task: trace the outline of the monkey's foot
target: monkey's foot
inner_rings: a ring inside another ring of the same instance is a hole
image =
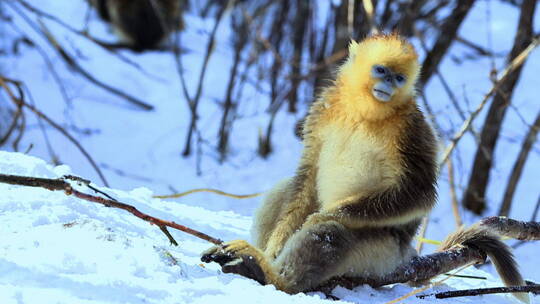
[[[263,258],[260,252],[255,248],[245,241],[241,240],[237,240],[235,241],[227,242],[222,245],[215,246],[202,253],[201,261],[208,263],[211,262],[216,262],[222,266],[222,271],[225,273],[235,273],[257,281],[264,286],[267,282],[265,274],[260,264]]]

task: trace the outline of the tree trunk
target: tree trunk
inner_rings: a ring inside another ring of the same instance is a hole
[[[464,195],[463,202],[464,207],[472,211],[477,214],[482,214],[486,207],[485,193],[488,183],[493,160],[493,155],[507,107],[512,97],[513,91],[521,73],[522,65],[513,71],[502,85],[494,97],[485,121],[480,138],[479,148],[477,149],[467,189]],[[524,0],[522,4],[517,33],[515,37],[514,44],[508,58],[508,62],[512,61],[518,55],[532,42],[533,34],[533,17],[537,2],[536,0]]]

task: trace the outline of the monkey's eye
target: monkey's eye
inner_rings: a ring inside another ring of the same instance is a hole
[[[403,84],[401,83],[405,82],[405,77],[402,75],[397,75],[396,74],[395,79],[398,82],[396,83]]]
[[[373,70],[374,74],[379,75],[384,75],[386,74],[386,70],[383,66],[377,65],[376,64],[373,68]]]

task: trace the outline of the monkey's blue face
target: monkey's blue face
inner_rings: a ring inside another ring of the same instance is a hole
[[[404,86],[407,81],[406,76],[400,73],[393,72],[391,69],[383,65],[375,64],[372,68],[371,74],[375,81],[372,89],[372,93],[374,97],[378,100],[382,102],[387,102],[391,101],[393,95],[395,94],[396,90]]]

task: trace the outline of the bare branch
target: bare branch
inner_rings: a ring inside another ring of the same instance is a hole
[[[435,40],[435,44],[427,54],[422,64],[423,69],[419,81],[420,85],[423,86],[427,83],[439,65],[454,39],[457,35],[458,30],[471,8],[475,1],[473,0],[458,0],[453,11],[450,16],[448,16],[440,27],[440,31],[438,36]]]
[[[460,215],[459,208],[458,198],[457,198],[455,182],[454,177],[454,169],[453,162],[451,158],[449,158],[447,163],[448,167],[448,178],[450,190],[451,201],[452,209],[455,221],[458,228],[463,225],[463,222]]]
[[[453,249],[424,256],[413,257],[410,262],[399,267],[393,272],[379,279],[355,277],[355,278],[342,277],[332,279],[316,290],[330,290],[339,285],[351,289],[360,285],[367,284],[373,287],[378,287],[390,284],[410,282],[419,282],[424,281],[462,266],[473,263],[483,263],[486,258],[485,254],[479,250],[468,247]]]
[[[169,221],[154,217],[140,211],[133,206],[118,201],[95,196],[80,192],[72,187],[70,183],[66,181],[66,178],[52,179],[21,176],[0,174],[0,183],[5,183],[9,184],[44,188],[53,191],[63,191],[68,195],[73,195],[81,199],[111,207],[122,209],[145,221],[158,226],[166,235],[173,244],[176,243],[168,233],[165,227],[168,227],[182,231],[217,245],[221,244],[222,241],[203,233],[185,226]]]
[[[486,209],[486,203],[485,194],[489,180],[491,168],[492,168],[495,149],[508,105],[511,101],[513,93],[521,73],[521,66],[515,68],[501,85],[497,87],[496,93],[488,110],[480,138],[480,142],[476,151],[469,179],[468,185],[463,197],[462,203],[464,207],[477,214],[481,214]],[[537,0],[524,0],[521,5],[521,11],[512,49],[508,57],[508,61],[512,61],[516,58],[520,57],[523,51],[529,48],[529,45],[539,40],[533,38],[533,20],[535,9],[537,5]]]
[[[206,74],[209,61],[214,50],[217,31],[222,20],[226,10],[234,5],[235,0],[228,0],[226,4],[222,4],[219,12],[211,32],[207,45],[205,55],[199,76],[198,83],[195,95],[193,98],[190,97],[185,86],[185,82],[183,80],[182,82],[184,93],[191,112],[190,120],[190,124],[186,138],[183,153],[184,156],[189,156],[191,153],[191,143],[193,134],[196,128],[197,116],[197,110],[203,90],[204,80]],[[177,62],[181,63],[179,56]]]
[[[484,97],[477,107],[464,122],[461,128],[454,136],[450,143],[443,152],[440,163],[441,165],[445,163],[459,141],[471,126],[471,125],[474,120],[482,110],[489,100],[490,98],[499,88],[514,70],[521,66],[530,54],[540,43],[540,37],[537,37],[516,57],[511,61],[501,75],[495,82],[491,89]]]
[[[11,83],[16,86],[18,90],[22,91],[22,84],[21,82],[5,78],[0,75],[0,86],[4,88],[8,94],[11,100],[17,105],[23,106],[27,108],[39,117],[43,119],[50,125],[62,134],[71,141],[90,163],[102,181],[105,186],[109,186],[109,185],[103,174],[93,159],[88,152],[84,149],[80,143],[63,128],[58,124],[35,107],[25,102],[21,97],[23,96],[17,97],[6,83]]]
[[[18,14],[29,24],[32,29],[45,38],[64,60],[68,66],[69,66],[86,78],[91,82],[97,86],[108,91],[113,94],[118,96],[139,107],[141,107],[146,110],[153,110],[154,107],[120,90],[110,86],[100,81],[93,76],[79,65],[75,59],[61,46],[52,34],[47,28],[43,22],[39,22],[39,26],[38,26],[16,6],[11,3],[8,3],[13,10]]]
[[[540,223],[532,221],[528,222],[515,220],[504,217],[493,216],[485,218],[480,221],[480,225],[488,228],[492,231],[500,235],[520,240],[540,240]]]
[[[423,299],[427,297],[433,296],[438,299],[469,296],[474,296],[488,294],[507,293],[530,292],[540,292],[540,284],[533,284],[533,285],[502,287],[485,288],[475,289],[459,290],[442,292],[431,294],[419,295],[418,298]]]

